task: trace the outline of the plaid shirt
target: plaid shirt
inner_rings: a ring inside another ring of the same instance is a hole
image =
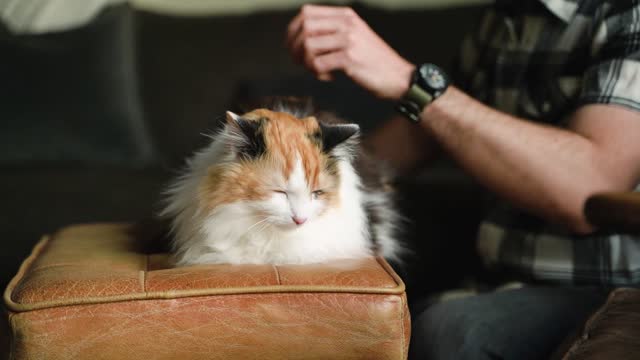
[[[579,106],[594,103],[619,105],[640,111],[640,0],[498,0],[493,9],[487,13],[478,31],[465,41],[463,45],[460,67],[462,78],[467,79],[461,85],[478,99],[503,111],[542,123],[564,126],[568,116]],[[558,226],[551,225],[501,203],[481,225],[478,236],[478,249],[486,265],[521,280],[606,285],[640,285],[640,236],[598,233],[586,236],[577,236]]]

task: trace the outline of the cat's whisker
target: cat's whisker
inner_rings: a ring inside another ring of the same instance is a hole
[[[266,221],[270,219],[271,218],[267,216],[250,226],[243,234],[243,236],[250,233],[255,227],[259,225],[260,227],[253,233],[260,233],[270,226],[271,225]]]
[[[259,229],[257,229],[256,233],[261,233],[266,230],[270,228],[272,225],[271,223],[267,222],[261,221],[261,225]],[[268,217],[264,219],[267,220],[271,219]]]
[[[260,220],[249,227],[245,233],[249,233],[254,227],[263,223],[269,219],[269,217],[265,217],[261,220]]]

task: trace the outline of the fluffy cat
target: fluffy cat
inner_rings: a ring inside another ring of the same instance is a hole
[[[165,207],[161,215],[170,218],[172,226],[174,260],[177,265],[215,263],[248,264],[302,264],[322,262],[334,259],[366,257],[376,253],[396,261],[401,248],[395,236],[395,227],[398,217],[393,201],[391,187],[385,186],[379,165],[362,152],[358,143],[359,127],[354,124],[346,124],[328,113],[315,113],[308,107],[292,101],[284,101],[270,109],[260,108],[241,115],[227,112],[226,122],[221,131],[212,136],[212,142],[188,160],[183,174],[168,187]]]

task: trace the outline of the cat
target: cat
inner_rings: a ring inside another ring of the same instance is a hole
[[[297,100],[281,99],[274,106],[252,110],[242,115],[228,112],[222,129],[211,137],[211,143],[188,159],[184,172],[169,185],[165,193],[165,206],[160,215],[171,221],[173,255],[176,266],[219,263],[242,264],[308,264],[340,259],[380,255],[392,261],[398,261],[402,248],[396,234],[399,215],[393,201],[393,189],[387,185],[383,167],[364,153],[359,143],[359,125],[346,123],[329,113],[315,111]]]

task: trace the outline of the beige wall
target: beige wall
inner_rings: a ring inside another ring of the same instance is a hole
[[[311,1],[297,0],[178,0],[130,0],[136,7],[155,12],[189,15],[200,15],[223,14],[245,13],[255,11],[296,8]],[[415,8],[437,8],[487,3],[491,2],[491,0],[362,0],[361,2],[374,6],[390,9]],[[322,2],[329,2],[337,4],[347,4],[351,2],[347,0],[325,0]]]
[[[4,22],[8,28],[17,33],[39,33],[53,31],[62,31],[85,24],[98,14],[103,7],[111,4],[129,1],[134,7],[153,12],[174,15],[197,16],[236,14],[242,14],[265,10],[293,9],[311,1],[299,0],[46,0],[0,0],[0,21]],[[364,3],[387,9],[428,8],[437,8],[477,4],[490,2],[492,0],[360,0]],[[337,4],[349,4],[349,0],[322,0]]]
[[[0,0],[0,20],[12,31],[16,33],[41,33],[53,31],[62,31],[82,25],[86,23],[96,16],[105,6],[112,4],[125,2],[127,0],[50,0],[46,1],[38,0]]]

